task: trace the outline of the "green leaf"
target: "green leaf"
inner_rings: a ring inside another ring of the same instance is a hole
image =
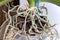
[[[27,0],[29,4],[29,7],[34,7],[35,5],[35,0]]]
[[[1,2],[5,0],[0,0],[0,2]]]
[[[0,6],[1,6],[12,1],[13,0],[0,0]]]

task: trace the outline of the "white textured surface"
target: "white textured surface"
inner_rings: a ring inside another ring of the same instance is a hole
[[[27,0],[20,0],[20,5],[22,9],[26,9],[26,8],[28,4]]]
[[[14,40],[28,40],[28,38],[26,36],[18,34],[18,36],[17,34]]]
[[[48,17],[51,24],[51,25],[56,24],[57,24],[55,28],[57,29],[59,35],[60,37],[60,7],[54,4],[46,2],[42,2],[41,1],[40,6],[45,4],[45,8],[46,6],[48,10]],[[60,40],[60,39],[59,38],[59,40]]]

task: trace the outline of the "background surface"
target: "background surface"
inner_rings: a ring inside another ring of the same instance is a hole
[[[48,10],[48,18],[51,25],[56,24],[55,28],[57,29],[59,35],[60,37],[60,7],[54,4],[46,2],[41,2],[40,5],[41,6],[45,4],[45,8],[46,6]]]

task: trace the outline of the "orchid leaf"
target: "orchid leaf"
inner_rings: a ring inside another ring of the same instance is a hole
[[[13,0],[0,0],[0,6],[5,5],[7,3],[11,2]]]

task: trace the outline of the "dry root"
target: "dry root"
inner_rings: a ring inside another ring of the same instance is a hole
[[[36,7],[34,8],[29,8],[25,10],[21,9],[20,6],[14,6],[14,8],[8,10],[8,14],[7,12],[8,17],[6,17],[10,20],[8,25],[6,27],[4,35],[3,40],[14,40],[16,35],[21,34],[22,36],[22,34],[26,36],[27,36],[28,40],[30,40],[30,36],[33,34],[34,35],[40,35],[38,36],[42,38],[42,40],[43,40],[48,37],[50,37],[50,40],[53,40],[54,37],[58,38],[57,37],[58,33],[57,32],[53,27],[51,27],[50,23],[48,21],[47,12],[48,14],[47,8],[43,6],[41,6],[41,10],[44,9],[46,10],[46,14],[44,16],[43,13],[39,13]],[[13,13],[17,13],[15,15],[11,16],[10,12],[11,14],[11,11]],[[54,31],[51,30],[54,29]],[[6,12],[5,11],[5,13],[6,13]],[[19,26],[18,27],[18,25],[19,25]]]

